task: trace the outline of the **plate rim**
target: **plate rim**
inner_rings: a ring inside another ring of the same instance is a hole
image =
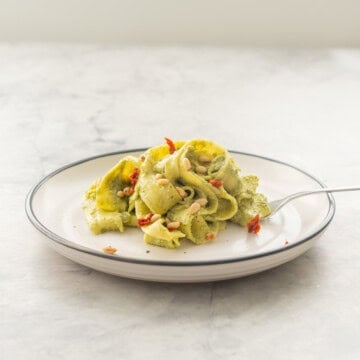
[[[25,199],[25,210],[27,217],[30,222],[37,230],[48,238],[56,243],[76,251],[113,261],[143,265],[162,266],[180,267],[187,266],[202,266],[217,265],[242,262],[261,258],[289,251],[294,248],[302,245],[317,236],[327,228],[335,215],[336,207],[335,199],[331,193],[327,193],[329,204],[328,211],[324,219],[317,229],[312,233],[296,242],[285,247],[272,250],[257,254],[244,256],[238,256],[233,258],[223,259],[187,261],[134,259],[117,255],[116,256],[104,253],[75,243],[55,233],[46,227],[37,217],[32,206],[34,197],[40,188],[49,180],[58,174],[66,170],[90,161],[105,157],[136,152],[143,152],[149,148],[136,148],[104,153],[74,161],[60,167],[41,178],[35,185],[31,187]],[[285,161],[257,154],[234,150],[228,150],[230,153],[243,155],[258,158],[286,166],[296,170],[312,179],[324,188],[325,184],[319,179],[307,171],[295,165]]]

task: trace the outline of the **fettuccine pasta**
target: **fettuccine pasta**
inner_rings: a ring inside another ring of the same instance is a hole
[[[171,249],[179,247],[185,238],[196,244],[203,244],[215,239],[219,231],[225,229],[227,220],[245,227],[251,222],[269,214],[270,210],[266,197],[256,192],[259,180],[255,175],[239,176],[240,171],[231,155],[222,147],[210,141],[201,139],[173,142],[166,138],[166,144],[150,148],[138,158],[130,156],[123,158],[101,179],[94,182],[86,192],[83,206],[90,229],[96,234],[114,230],[122,232],[126,226],[139,226],[144,233],[144,239],[146,243]]]

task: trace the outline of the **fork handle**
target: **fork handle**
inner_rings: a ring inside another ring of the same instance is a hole
[[[295,193],[288,196],[278,201],[277,202],[276,206],[271,210],[273,210],[269,217],[273,215],[285,205],[289,202],[295,199],[300,197],[318,193],[340,192],[345,191],[353,191],[360,190],[360,186],[354,186],[352,187],[345,187],[327,188],[323,188]]]
[[[326,193],[331,192],[338,192],[353,191],[360,190],[360,186],[356,186],[352,187],[344,187],[328,188],[324,188],[313,190],[296,193],[291,196],[292,198],[293,199],[302,196],[304,196],[317,193],[321,193],[326,192]]]

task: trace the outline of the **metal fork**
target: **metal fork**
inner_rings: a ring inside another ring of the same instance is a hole
[[[283,206],[287,204],[291,201],[300,197],[321,193],[339,192],[348,191],[355,191],[360,190],[360,186],[356,186],[354,187],[350,187],[328,188],[323,188],[314,190],[298,192],[293,194],[291,194],[281,199],[276,200],[269,202],[269,206],[271,210],[271,213],[263,218],[268,218],[276,214]]]

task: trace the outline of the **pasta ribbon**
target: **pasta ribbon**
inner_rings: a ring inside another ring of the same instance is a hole
[[[240,170],[233,158],[224,148],[210,141],[202,139],[195,139],[188,141],[174,141],[166,138],[166,144],[150,148],[138,158],[129,156],[122,159],[99,180],[92,184],[86,194],[83,206],[90,229],[95,233],[114,230],[122,232],[126,226],[139,226],[143,232],[145,243],[173,249],[179,247],[185,238],[196,244],[203,244],[213,240],[226,226],[226,221],[231,221],[245,227],[254,216],[265,216],[271,213],[266,197],[256,192],[260,180],[254,175],[240,176]]]

